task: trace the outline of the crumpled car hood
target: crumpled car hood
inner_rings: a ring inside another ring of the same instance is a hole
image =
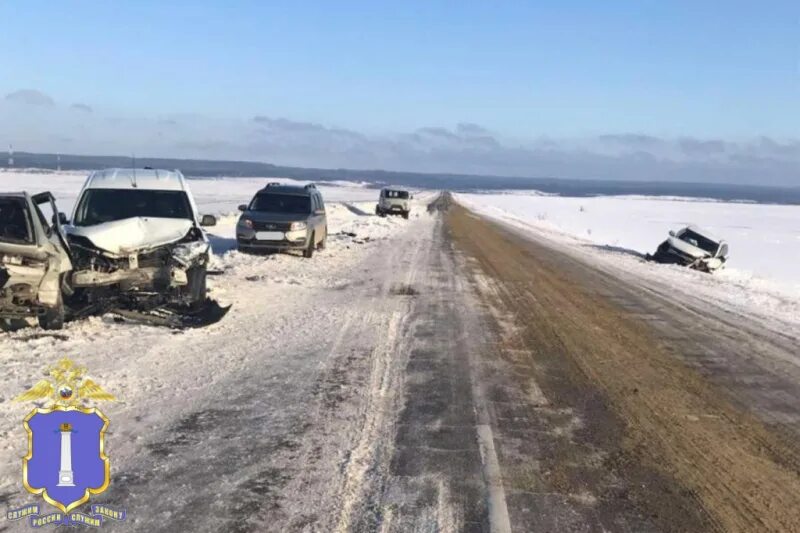
[[[191,220],[183,219],[148,217],[135,217],[91,226],[74,226],[69,228],[69,234],[86,237],[97,247],[114,254],[123,254],[150,249],[180,240],[189,232],[193,225]]]
[[[694,246],[687,242],[675,237],[669,237],[668,240],[670,246],[684,253],[685,254],[698,259],[712,256],[709,253],[699,248]]]

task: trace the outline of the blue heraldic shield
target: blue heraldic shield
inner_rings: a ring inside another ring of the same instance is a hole
[[[23,483],[26,489],[35,494],[41,494],[47,502],[66,513],[87,501],[92,494],[99,494],[108,487],[110,479],[109,460],[104,453],[104,438],[109,420],[95,408],[67,407],[57,406],[49,409],[37,408],[26,417],[25,424],[29,439],[29,452],[23,459]]]

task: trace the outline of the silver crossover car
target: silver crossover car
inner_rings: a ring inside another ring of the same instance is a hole
[[[239,209],[243,212],[237,224],[236,231],[238,248],[242,251],[301,251],[306,258],[311,258],[315,250],[324,248],[327,236],[327,221],[324,203],[321,195],[314,185],[294,186],[271,183],[256,193],[249,204],[240,205]]]

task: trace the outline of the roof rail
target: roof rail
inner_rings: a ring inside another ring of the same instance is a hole
[[[278,186],[282,185],[278,182],[270,182],[266,185],[267,187],[274,186]]]
[[[316,189],[316,185],[312,183],[311,183],[304,186],[305,189]]]

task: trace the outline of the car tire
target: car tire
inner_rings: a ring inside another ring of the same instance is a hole
[[[186,291],[188,295],[189,305],[192,308],[200,307],[205,301],[207,296],[207,270],[205,265],[199,265],[191,268],[187,270],[187,280]]]
[[[307,247],[303,252],[303,257],[305,258],[309,258],[309,259],[313,257],[314,250],[316,245],[315,240],[315,234],[312,234]]]
[[[55,306],[51,308],[47,308],[43,314],[38,316],[38,321],[41,328],[47,330],[59,330],[63,328],[65,316],[65,311],[62,294],[59,286],[59,292],[57,298],[57,302]]]
[[[405,219],[409,219],[409,211],[404,211],[402,214],[403,218]]]

